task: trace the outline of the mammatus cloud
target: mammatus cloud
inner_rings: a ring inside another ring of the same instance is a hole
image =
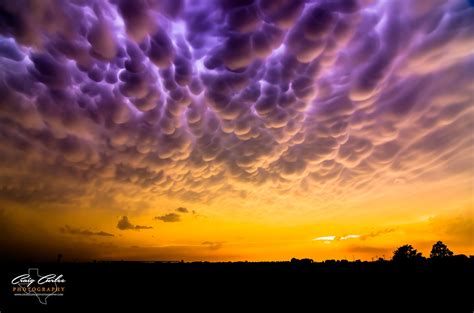
[[[127,216],[122,216],[117,225],[117,228],[121,230],[138,230],[147,229],[151,229],[154,227],[148,226],[135,225],[130,222]]]
[[[151,1],[117,0],[43,1],[31,5],[26,1],[4,1],[0,6],[0,164],[2,170],[1,195],[20,201],[59,201],[63,196],[69,200],[104,191],[86,187],[92,184],[100,189],[133,194],[176,196],[190,200],[208,200],[224,193],[239,195],[244,191],[272,190],[276,194],[296,194],[337,198],[353,194],[358,195],[386,182],[409,182],[438,171],[465,176],[472,156],[472,74],[474,70],[474,10],[466,0],[404,1],[315,1]]]
[[[164,222],[178,222],[182,219],[180,219],[180,215],[175,213],[169,213],[164,215],[155,217],[155,219],[160,220]]]
[[[209,249],[212,250],[217,250],[221,248],[224,242],[216,242],[206,241],[201,244],[205,246]]]
[[[114,236],[113,234],[102,231],[94,232],[89,230],[77,228],[70,227],[69,225],[65,225],[65,226],[60,228],[60,232],[66,234],[76,235],[87,236]]]

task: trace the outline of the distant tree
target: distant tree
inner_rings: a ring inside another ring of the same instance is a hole
[[[395,250],[394,253],[392,260],[395,262],[399,262],[401,263],[406,262],[410,262],[420,260],[424,259],[423,258],[421,252],[419,252],[410,245],[404,245]]]
[[[296,264],[310,264],[314,262],[312,259],[306,258],[301,259],[293,258],[292,258],[290,262]]]
[[[453,252],[442,242],[440,240],[433,245],[430,255],[430,258],[435,259],[437,259],[449,257],[453,256]]]

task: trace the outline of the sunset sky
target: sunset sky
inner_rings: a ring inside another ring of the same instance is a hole
[[[442,239],[455,254],[474,254],[474,4],[466,0],[318,0],[314,1],[284,0],[109,0],[27,0],[0,3],[0,248],[8,260],[54,260],[59,252],[67,260],[161,260],[254,261],[311,258],[315,260],[390,258],[395,247],[410,243],[427,257],[434,242]]]

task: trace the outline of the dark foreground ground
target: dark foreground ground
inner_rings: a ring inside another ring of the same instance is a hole
[[[206,312],[210,311],[229,312],[272,312],[276,311],[309,312],[474,312],[473,289],[474,258],[464,258],[435,262],[429,260],[415,264],[402,265],[389,262],[339,262],[309,263],[297,262],[259,263],[154,263],[128,262],[67,263],[0,263],[0,312],[182,312]],[[47,304],[41,304],[35,296],[13,296],[11,279],[27,272],[29,268],[37,268],[40,275],[52,273],[62,274],[66,282],[58,285],[65,286],[64,295],[47,297]]]

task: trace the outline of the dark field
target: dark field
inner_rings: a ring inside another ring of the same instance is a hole
[[[474,258],[455,258],[438,261],[428,260],[412,264],[398,264],[386,261],[366,262],[327,261],[322,263],[288,262],[248,263],[244,262],[228,263],[180,263],[110,262],[84,263],[26,263],[2,264],[0,278],[0,309],[1,313],[16,312],[91,312],[101,311],[164,312],[207,310],[253,312],[258,309],[265,312],[287,309],[291,312],[307,311],[312,312],[333,312],[343,310],[372,311],[385,312],[389,311],[410,312],[473,312],[473,280]],[[47,297],[47,305],[41,304],[36,296],[13,296],[11,279],[28,272],[28,268],[38,268],[41,275],[52,273],[64,275],[64,296]]]

